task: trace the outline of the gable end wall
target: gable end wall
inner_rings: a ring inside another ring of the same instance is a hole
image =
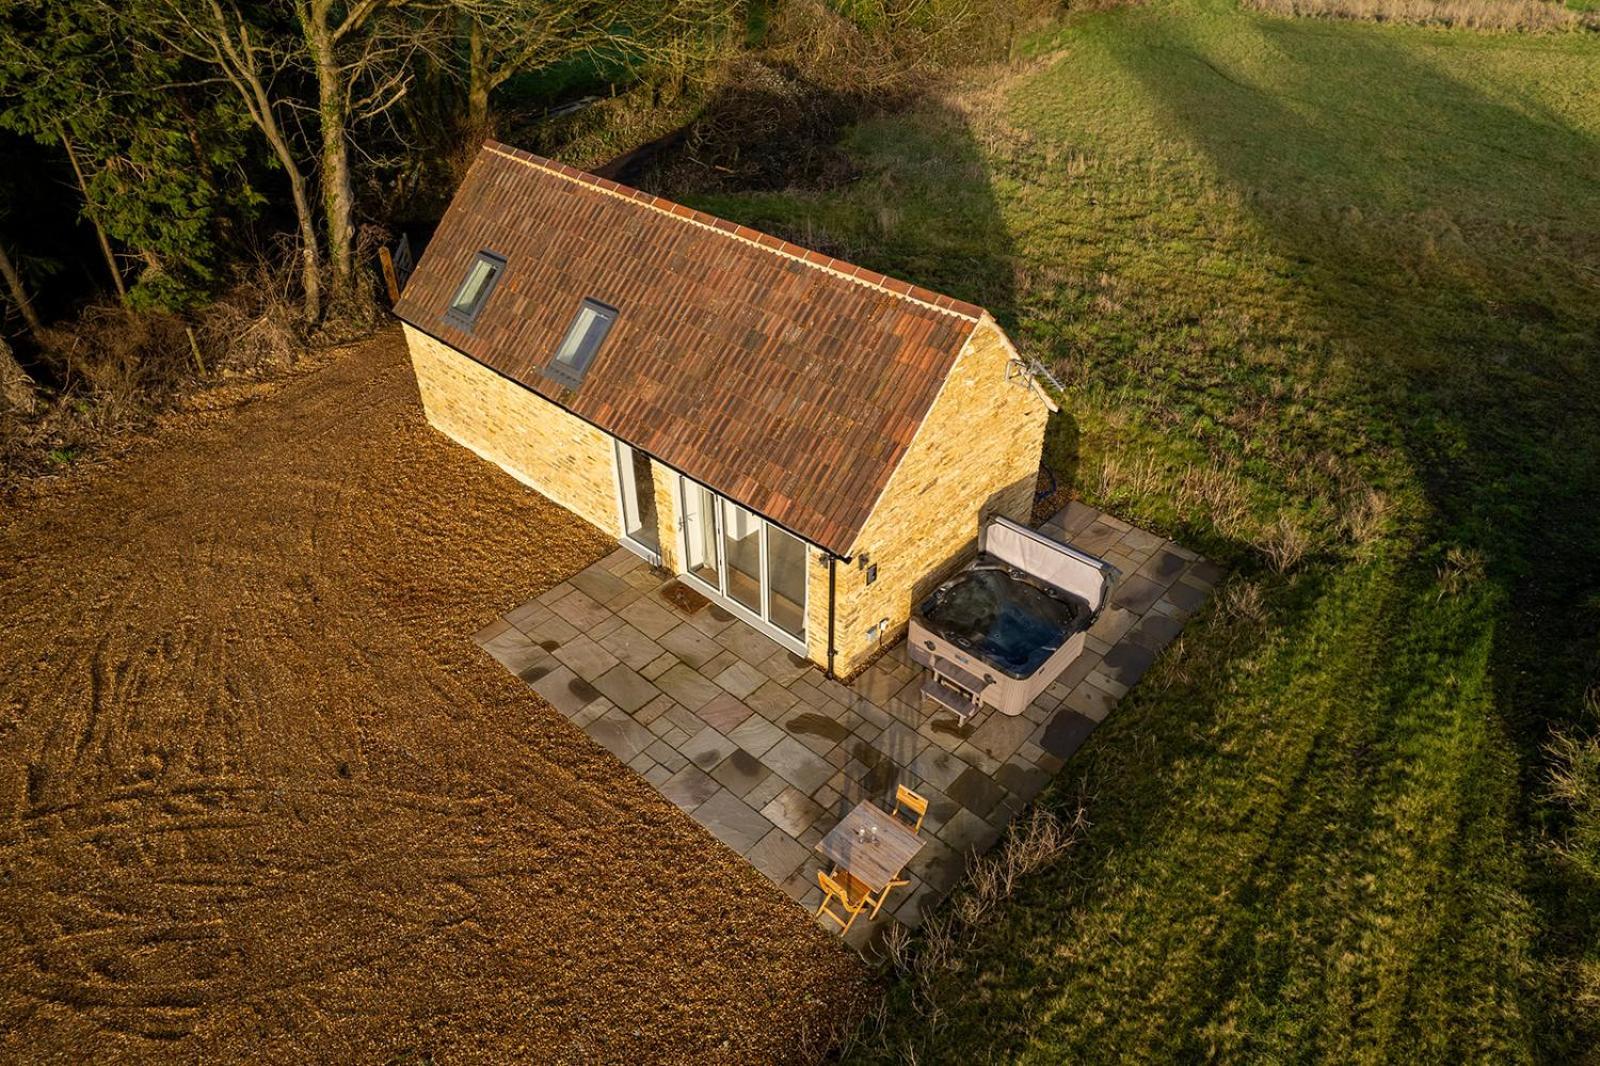
[[[855,562],[837,567],[836,672],[847,677],[881,646],[891,643],[904,632],[912,605],[975,553],[979,525],[994,514],[1027,523],[1031,513],[1048,413],[1042,399],[1024,380],[1005,380],[1010,354],[998,326],[985,316],[956,362],[943,388],[883,492],[851,552]],[[861,556],[878,566],[876,582],[868,586]],[[889,623],[882,638],[870,639],[867,632],[885,618]],[[825,612],[826,582],[824,569],[820,592]],[[813,604],[819,593],[814,576]]]

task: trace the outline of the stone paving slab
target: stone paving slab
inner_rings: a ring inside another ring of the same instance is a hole
[[[1181,546],[1075,501],[1042,525],[1042,532],[1112,561],[1123,573],[1108,606],[1089,633],[1084,652],[1024,714],[1010,718],[985,707],[966,724],[920,697],[921,670],[910,662],[902,640],[846,686],[703,598],[665,595],[676,579],[622,548],[497,620],[474,637],[482,648],[802,905],[814,910],[818,902],[816,842],[863,798],[889,806],[899,783],[927,796],[930,806],[922,831],[926,844],[876,922],[858,920],[847,941],[862,949],[895,922],[917,927],[958,883],[968,863],[997,841],[1009,823],[1053,778],[1151,667],[1224,575],[1222,569]]]

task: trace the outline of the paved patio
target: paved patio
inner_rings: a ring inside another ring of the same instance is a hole
[[[805,907],[819,902],[814,844],[862,798],[890,805],[897,782],[910,786],[932,801],[922,834],[929,841],[910,866],[910,886],[896,890],[876,924],[858,920],[849,940],[861,946],[892,920],[916,927],[959,881],[968,859],[992,846],[1011,819],[1046,785],[1203,603],[1223,572],[1187,549],[1075,502],[1044,524],[1042,531],[1113,562],[1123,573],[1080,658],[1022,716],[1006,717],[986,707],[965,725],[919,695],[920,671],[909,662],[903,640],[845,686],[622,548],[506,615],[474,637],[483,648]]]

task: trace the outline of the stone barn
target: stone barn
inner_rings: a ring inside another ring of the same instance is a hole
[[[397,303],[427,419],[440,431],[597,526],[787,648],[840,675],[848,675],[904,631],[913,603],[974,551],[981,522],[993,514],[1028,521],[1050,401],[999,326],[983,309],[505,145],[487,142],[471,167]]]

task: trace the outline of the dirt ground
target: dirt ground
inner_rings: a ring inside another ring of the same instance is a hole
[[[864,968],[784,896],[476,648],[471,633],[612,547],[602,535],[425,426],[399,335],[391,331],[244,407],[182,416],[130,456],[0,518],[0,1059],[307,1061],[789,1061],[813,1058],[822,1031],[864,993]]]

